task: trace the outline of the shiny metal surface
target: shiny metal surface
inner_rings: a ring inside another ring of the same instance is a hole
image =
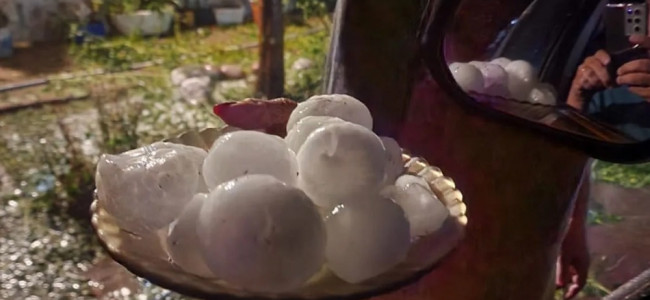
[[[392,291],[414,282],[435,268],[458,244],[464,235],[464,230],[467,223],[466,209],[461,192],[457,190],[453,180],[445,176],[438,168],[431,166],[423,159],[403,154],[406,173],[423,177],[428,182],[434,192],[450,211],[450,216],[439,231],[421,238],[413,243],[406,260],[388,272],[359,284],[349,284],[339,279],[325,268],[298,291],[280,294],[261,294],[249,292],[214,278],[203,278],[185,272],[173,264],[164,248],[164,232],[154,232],[141,236],[122,230],[117,226],[114,218],[105,211],[96,197],[91,208],[93,226],[102,245],[113,258],[135,274],[163,287],[189,296],[202,298],[237,299],[245,298],[252,299],[360,299],[378,295]],[[208,149],[218,136],[238,129],[230,127],[224,127],[219,129],[211,128],[199,132],[191,131],[165,141],[179,143]]]

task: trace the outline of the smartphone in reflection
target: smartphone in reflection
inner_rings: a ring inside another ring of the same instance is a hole
[[[618,1],[610,0],[607,4],[605,9],[604,16],[606,35],[606,49],[611,54],[623,52],[633,46],[629,41],[629,37],[634,34],[643,35],[647,35],[648,11],[648,7],[645,0],[635,1]]]

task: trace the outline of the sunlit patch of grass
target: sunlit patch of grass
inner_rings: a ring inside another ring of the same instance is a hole
[[[599,161],[594,164],[594,174],[596,179],[601,181],[613,183],[626,187],[633,188],[638,188],[645,187],[650,185],[650,163],[627,165],[616,164]]]
[[[75,65],[79,68],[101,67],[111,69],[125,69],[136,63],[151,61],[155,61],[170,69],[179,65],[202,64],[239,64],[248,66],[257,60],[258,48],[253,47],[259,40],[257,28],[253,23],[244,25],[224,28],[201,28],[190,31],[179,32],[175,36],[163,38],[121,37],[116,37],[109,40],[102,40],[71,47],[71,53],[75,59]],[[298,42],[286,42],[286,53],[306,53],[305,48],[314,49],[314,41],[302,37],[314,29],[322,26],[313,21],[309,21],[310,26],[300,26],[290,25],[285,27],[285,38],[294,37],[300,37],[292,40]],[[328,36],[327,30],[324,34],[318,35],[316,46],[323,45]],[[317,54],[324,55],[324,49]]]

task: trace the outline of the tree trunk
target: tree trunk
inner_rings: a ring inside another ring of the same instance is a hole
[[[282,0],[261,0],[262,8],[262,38],[260,50],[260,65],[258,83],[257,89],[258,93],[270,99],[283,96],[284,92],[284,29],[282,5]]]

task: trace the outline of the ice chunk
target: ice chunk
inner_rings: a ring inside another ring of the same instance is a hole
[[[396,180],[395,185],[396,186],[401,188],[405,188],[410,184],[417,184],[425,188],[430,191],[432,191],[430,185],[421,177],[408,174],[406,174],[401,176]]]
[[[484,83],[483,76],[479,69],[473,65],[465,63],[455,63],[450,65],[450,70],[453,76],[460,88],[467,92],[476,92],[481,93],[484,89]]]
[[[325,226],[327,233],[327,242],[326,255],[328,267],[339,277],[349,283],[358,283],[384,273],[401,262],[406,256],[410,244],[409,224],[402,209],[390,199],[377,196],[370,196],[362,200],[340,205],[334,208],[325,220]]]
[[[307,116],[298,121],[294,127],[289,131],[285,139],[290,149],[297,153],[302,146],[309,135],[317,129],[329,124],[345,122],[340,119],[335,117],[323,116]]]
[[[490,63],[499,65],[500,66],[505,69],[509,63],[510,64],[512,62],[510,59],[503,57],[498,57],[500,58],[493,59]]]
[[[224,135],[217,139],[210,150],[203,166],[203,170],[207,186],[211,190],[223,183],[247,174],[269,174],[290,185],[295,185],[298,174],[298,169],[294,151],[290,150],[282,138],[256,131],[236,131]]]
[[[385,183],[390,184],[394,183],[396,179],[404,172],[404,163],[402,159],[402,152],[401,148],[398,143],[394,139],[387,137],[380,137],[385,149],[387,157],[386,172],[386,176]]]
[[[384,182],[386,161],[386,154],[380,138],[371,131],[357,124],[347,122],[328,125],[317,130],[310,135],[297,155],[300,173],[298,185],[317,205],[326,208],[330,208],[343,202],[355,199],[368,193],[377,192]]]
[[[502,66],[495,64],[487,63],[482,65],[479,69],[483,75],[484,81],[485,93],[489,95],[496,96],[507,97],[509,96],[508,83],[508,74]]]
[[[324,262],[324,252],[326,240],[323,222],[317,209],[306,195],[300,190],[285,184],[270,175],[247,175],[223,184],[210,193],[199,216],[197,232],[201,240],[201,248],[210,270],[220,279],[249,290],[263,292],[284,292],[299,288],[321,269]]]
[[[205,103],[209,99],[212,88],[212,83],[211,78],[207,76],[201,77],[195,77],[184,80],[181,84],[179,89],[181,97],[185,100],[194,105],[201,103]]]
[[[373,120],[369,110],[362,102],[348,95],[333,94],[331,95],[322,95],[314,96],[299,104],[292,113],[287,124],[287,132],[291,130],[295,125],[299,121],[303,118],[309,116],[325,116],[336,117],[346,121],[358,124],[372,130],[373,124]]]
[[[484,65],[488,64],[487,62],[481,61],[470,61],[469,64],[474,66],[480,70]]]
[[[400,205],[410,223],[410,232],[412,237],[424,236],[439,230],[449,215],[449,211],[446,207],[432,192],[421,185],[416,183],[409,183],[402,187],[395,186],[389,193],[384,194]]]
[[[505,69],[508,73],[508,89],[511,96],[515,99],[523,101],[528,101],[531,90],[537,83],[537,75],[535,70],[531,64],[526,61],[520,60],[510,62]]]
[[[213,278],[214,276],[207,266],[200,250],[199,244],[199,240],[197,232],[197,220],[202,207],[208,194],[196,194],[191,202],[187,204],[180,216],[170,225],[167,243],[169,253],[174,263],[189,273],[208,278]]]
[[[532,89],[529,98],[529,102],[533,103],[545,105],[556,105],[556,97],[554,89],[551,85],[547,84],[539,84]]]
[[[206,156],[206,152],[200,148],[170,143],[155,143],[145,147],[129,151],[119,155],[104,155],[100,158],[97,168],[96,180],[98,197],[107,211],[117,219],[118,224],[124,229],[137,233],[147,232],[160,229],[170,224],[179,214],[195,193],[203,191],[204,186],[201,171],[201,166]]]

